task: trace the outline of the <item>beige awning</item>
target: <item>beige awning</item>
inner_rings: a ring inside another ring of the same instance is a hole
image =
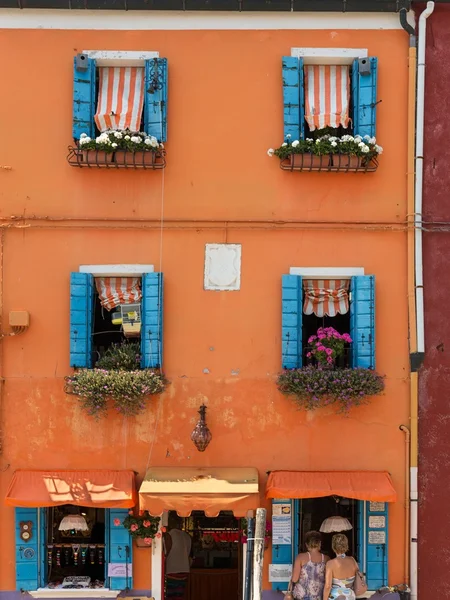
[[[160,515],[163,511],[174,510],[181,516],[189,516],[193,510],[203,510],[207,516],[216,516],[222,510],[232,511],[236,517],[244,517],[248,511],[256,509],[260,503],[258,481],[258,471],[254,468],[245,468],[207,467],[203,468],[191,467],[153,467],[147,471],[139,491],[139,501],[140,509],[149,511],[153,515]]]

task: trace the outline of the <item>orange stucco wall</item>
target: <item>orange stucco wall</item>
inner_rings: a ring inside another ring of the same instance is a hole
[[[407,37],[403,31],[47,31],[1,31],[0,54],[14,57],[2,64],[2,79],[8,82],[8,94],[0,94],[2,133],[7,142],[0,144],[0,170],[0,215],[10,226],[2,231],[3,330],[7,328],[9,310],[28,309],[32,325],[23,336],[3,340],[2,375],[5,379],[1,415],[4,449],[0,464],[2,495],[15,468],[133,468],[142,476],[148,465],[257,466],[262,491],[270,469],[327,470],[363,469],[390,470],[399,498],[390,511],[390,580],[403,579],[404,531],[404,441],[398,425],[408,423],[409,403],[407,325],[406,234],[388,224],[404,222],[406,211],[406,135]],[[99,423],[83,414],[75,398],[63,394],[64,375],[69,374],[69,274],[82,264],[149,263],[164,272],[164,363],[169,382],[156,424],[158,399],[150,401],[144,414],[127,421],[113,414]],[[386,375],[386,394],[343,418],[328,408],[313,414],[301,413],[276,390],[275,377],[280,368],[281,276],[292,266],[361,266],[376,277],[376,322],[377,370]],[[284,173],[266,151],[282,142],[281,58],[295,46],[368,48],[379,60],[378,117],[377,138],[385,151],[374,174]],[[84,49],[116,49],[157,50],[169,60],[169,89],[167,163],[165,172],[75,170],[66,163],[66,147],[71,143],[72,55]],[[205,243],[242,243],[242,276],[240,292],[209,292],[202,290]],[[12,509],[1,506],[0,591],[15,587]],[[197,453],[189,438],[202,400],[208,405],[208,423],[214,439],[205,453]],[[150,551],[135,552],[134,588],[150,588]],[[266,223],[238,226],[233,220],[260,220]],[[366,224],[347,226],[346,222],[381,223],[370,230]],[[163,211],[167,225],[161,229],[158,220]]]

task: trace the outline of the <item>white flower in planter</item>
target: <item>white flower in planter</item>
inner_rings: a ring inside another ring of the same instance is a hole
[[[281,147],[286,147],[287,145],[287,143],[285,142],[283,143],[282,143]]]
[[[275,153],[274,149],[270,148],[271,149],[268,149],[267,153],[269,157],[273,157],[274,155],[274,151]]]
[[[294,147],[294,148],[298,146],[299,144],[299,140],[294,140],[292,143],[292,147]]]
[[[116,131],[115,133],[114,131],[114,137],[116,137],[118,139],[122,139],[123,135],[120,131]]]
[[[151,145],[152,142],[151,142],[150,138],[146,138],[144,141],[145,144],[147,145]]]
[[[85,138],[88,137],[86,133],[82,133],[80,136],[80,140]]]
[[[79,144],[81,146],[90,142],[91,142],[91,138],[86,135],[87,134],[81,134],[85,136],[84,137],[80,137]]]
[[[113,148],[117,148],[118,146],[118,144],[117,143],[113,143],[111,144]]]

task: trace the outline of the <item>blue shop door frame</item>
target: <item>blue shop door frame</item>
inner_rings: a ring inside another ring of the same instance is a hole
[[[294,557],[293,552],[293,508],[294,502],[290,499],[272,499],[272,564],[277,565],[292,565]],[[285,582],[272,582],[272,589],[276,591],[287,591],[289,581]]]

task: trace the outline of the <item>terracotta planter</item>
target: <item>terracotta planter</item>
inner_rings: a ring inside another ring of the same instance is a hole
[[[330,165],[330,155],[322,155],[320,156],[308,153],[303,154],[292,154],[290,158],[291,164],[294,168],[301,168],[305,170],[312,169],[316,169],[320,168],[325,169]]]
[[[119,151],[115,153],[115,162],[118,164],[133,166],[140,166],[144,165],[148,166],[154,164],[155,160],[155,153],[151,151],[139,151],[135,152],[127,151]]]
[[[336,154],[332,156],[333,160],[333,166],[338,167],[345,169],[347,168],[354,169],[362,166],[361,163],[362,157],[352,155]]]
[[[137,548],[151,548],[152,546],[152,544],[147,544],[144,540],[144,538],[134,538],[135,544]]]
[[[90,150],[81,150],[81,162],[85,164],[97,165],[111,163],[113,158],[113,153],[108,153],[104,151]]]

